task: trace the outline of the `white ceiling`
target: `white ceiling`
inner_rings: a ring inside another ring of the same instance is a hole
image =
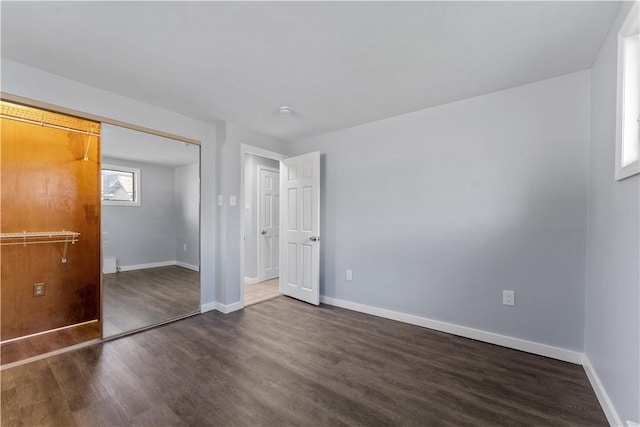
[[[291,140],[347,127],[580,70],[590,67],[620,7],[618,2],[271,2],[16,2],[2,1],[2,57],[206,121],[224,119],[269,135]],[[289,105],[296,113],[287,117],[278,114],[280,105]]]
[[[106,157],[160,165],[174,168],[180,166],[197,163],[200,155],[198,146],[167,138],[108,124],[102,124],[101,131],[101,143],[102,157]]]

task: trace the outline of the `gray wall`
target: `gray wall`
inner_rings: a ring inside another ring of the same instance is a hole
[[[244,239],[245,247],[244,274],[245,278],[258,279],[258,247],[257,236],[258,220],[257,203],[258,199],[257,176],[257,170],[258,166],[265,166],[279,170],[279,161],[249,154],[246,154],[245,163],[245,171],[244,190],[245,202],[244,206],[245,212],[244,220],[245,222]]]
[[[176,221],[174,168],[110,158],[103,158],[103,164],[140,168],[140,206],[118,206],[104,205],[102,210],[103,254],[104,258],[117,258],[119,267],[176,260]],[[102,143],[108,144],[108,140]]]
[[[199,246],[200,208],[199,198],[200,194],[199,178],[200,172],[200,167],[198,163],[188,165],[175,168],[175,198],[176,220],[176,247],[175,260],[192,266],[199,266],[200,262]],[[184,248],[186,244],[186,251]]]
[[[630,420],[640,423],[640,207],[640,182],[638,174],[622,181],[614,181],[614,158],[616,130],[617,33],[629,7],[625,6],[607,38],[591,71],[591,124],[588,240],[586,297],[585,353],[592,364],[623,422]]]
[[[416,315],[578,351],[583,349],[587,158],[589,107],[589,72],[585,71],[327,134],[290,144],[291,155],[318,150],[322,152],[321,209],[321,295]],[[502,289],[516,291],[516,307],[502,306]],[[345,281],[345,269],[353,269],[353,281]]]
[[[216,264],[221,267],[217,270],[216,281],[217,285],[216,294],[216,300],[224,305],[238,303],[241,298],[240,292],[243,278],[241,274],[241,242],[244,232],[241,226],[241,215],[242,203],[240,199],[241,171],[241,144],[245,144],[255,146],[279,153],[284,153],[287,146],[282,140],[254,132],[230,122],[224,122],[216,128],[216,155],[219,160],[217,164],[216,174],[220,185],[218,194],[223,195],[223,206],[218,206],[218,238],[216,242],[219,248]],[[229,195],[236,195],[238,200],[237,206],[229,206]]]

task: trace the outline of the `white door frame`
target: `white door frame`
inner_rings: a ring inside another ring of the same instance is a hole
[[[245,160],[246,154],[250,154],[279,161],[282,161],[290,156],[245,144],[240,144],[240,168],[241,172],[240,193],[239,200],[241,204],[240,214],[241,218],[240,249],[241,247],[240,267],[241,289],[241,308],[244,308],[245,304],[244,297],[245,286],[244,282],[245,252],[245,244],[244,240],[245,220]]]
[[[256,232],[257,254],[257,274],[259,282],[265,280],[263,275],[264,265],[264,255],[261,250],[262,246],[261,241],[261,231],[259,226],[260,222],[260,209],[262,205],[261,203],[260,192],[261,185],[260,180],[260,170],[264,170],[273,172],[279,174],[280,168],[276,169],[267,166],[261,165],[256,166],[257,175],[256,179],[258,195],[257,199],[256,210],[258,216],[256,217],[257,221]],[[279,183],[278,185],[278,191],[280,190]],[[280,219],[278,218],[278,224]],[[278,258],[279,260],[279,253]]]

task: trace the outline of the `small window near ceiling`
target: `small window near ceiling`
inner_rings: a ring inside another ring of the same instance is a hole
[[[640,18],[638,6],[638,2],[635,2],[622,26],[618,36],[618,92],[616,146],[616,180],[620,180],[636,174],[640,173],[640,47]]]
[[[140,206],[140,169],[120,166],[108,165],[102,165],[102,200],[104,205],[136,206]]]

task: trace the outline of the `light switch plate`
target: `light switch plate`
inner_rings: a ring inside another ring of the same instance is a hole
[[[229,200],[230,206],[236,206],[237,202],[237,197],[234,195],[230,195],[230,199]]]

